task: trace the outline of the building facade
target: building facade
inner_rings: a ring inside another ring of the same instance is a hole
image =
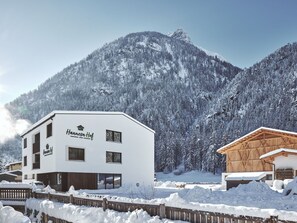
[[[124,184],[145,185],[153,184],[154,176],[154,131],[126,114],[118,112],[90,112],[68,111],[54,111],[33,125],[22,135],[23,143],[22,155],[23,159],[23,181],[42,181],[45,185],[49,185],[53,188],[60,191],[67,191],[72,184],[77,189],[106,189],[117,188]]]
[[[289,179],[295,177],[297,174],[297,157],[295,151],[297,151],[297,133],[269,128],[261,127],[226,145],[217,150],[217,152],[226,155],[226,171],[222,176],[222,182],[229,188],[243,183],[247,183],[253,180],[264,181],[271,184],[273,179]]]

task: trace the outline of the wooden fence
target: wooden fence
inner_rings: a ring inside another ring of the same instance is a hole
[[[0,188],[0,200],[7,200],[11,199],[18,200],[25,200],[29,198],[46,199],[53,201],[64,203],[71,203],[75,205],[81,205],[93,207],[101,207],[105,210],[108,209],[122,212],[133,211],[138,209],[142,209],[147,212],[151,216],[160,216],[160,218],[165,218],[173,220],[179,220],[197,223],[267,223],[296,223],[297,221],[287,221],[279,220],[277,216],[272,216],[269,218],[264,218],[249,216],[238,216],[227,214],[213,212],[209,212],[189,209],[166,206],[163,204],[148,204],[124,202],[109,200],[101,196],[97,197],[81,197],[59,193],[51,194],[49,193],[33,192],[30,189]],[[53,218],[44,213],[43,216],[47,219]],[[67,222],[60,219],[57,219],[53,222]]]
[[[32,197],[32,189],[30,188],[0,188],[0,200],[20,201],[25,201],[29,198]]]

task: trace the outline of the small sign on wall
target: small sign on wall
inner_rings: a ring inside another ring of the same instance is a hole
[[[54,154],[53,153],[53,146],[49,146],[49,144],[46,144],[46,149],[43,150],[43,155],[46,156]]]

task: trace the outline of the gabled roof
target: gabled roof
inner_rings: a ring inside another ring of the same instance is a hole
[[[238,139],[237,139],[230,143],[218,149],[217,152],[223,154],[229,149],[241,143],[254,139],[261,139],[262,134],[264,137],[265,138],[270,138],[282,136],[291,137],[297,138],[297,133],[295,132],[286,131],[282,130],[264,127],[261,127],[245,135]]]
[[[16,161],[14,162],[8,163],[4,166],[6,167],[17,164],[22,164],[22,161]]]
[[[70,115],[122,115],[127,118],[143,127],[148,130],[154,133],[155,133],[155,131],[145,125],[128,115],[122,112],[112,112],[94,111],[58,111],[58,110],[50,113],[32,125],[23,133],[21,134],[21,138],[22,137],[28,133],[41,125],[50,119],[54,118],[57,114]]]
[[[280,155],[287,154],[297,155],[297,150],[293,149],[279,148],[281,149],[277,149],[269,152],[260,156],[260,159],[264,159],[270,157],[275,157]]]

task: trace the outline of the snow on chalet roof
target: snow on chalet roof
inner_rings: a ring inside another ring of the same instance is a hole
[[[297,150],[293,149],[279,148],[281,149],[277,149],[269,152],[260,156],[260,159],[262,159],[275,155],[279,153],[285,152],[286,153],[292,153],[297,155]]]
[[[259,180],[266,176],[266,173],[264,172],[241,172],[237,173],[232,173],[226,177],[226,181],[237,180],[251,180],[249,181],[255,180]]]
[[[271,128],[263,127],[261,127],[241,137],[226,145],[218,149],[217,152],[222,153],[226,150],[235,145],[245,141],[254,136],[262,132],[276,133],[281,134],[288,135],[292,136],[297,137],[297,133],[295,132],[293,132],[282,130]]]
[[[150,131],[154,133],[155,133],[155,131],[145,125],[128,115],[122,112],[114,112],[96,111],[61,111],[57,110],[50,113],[32,125],[24,132],[21,134],[21,138],[22,137],[34,129],[41,125],[48,120],[52,118],[56,115],[58,114],[69,115],[122,115],[134,122],[145,128]]]
[[[4,172],[0,173],[0,175],[8,175],[12,176],[17,177],[18,175],[8,172]]]
[[[16,164],[21,164],[23,162],[21,161],[17,161],[9,163],[8,163],[4,166],[6,167]]]

